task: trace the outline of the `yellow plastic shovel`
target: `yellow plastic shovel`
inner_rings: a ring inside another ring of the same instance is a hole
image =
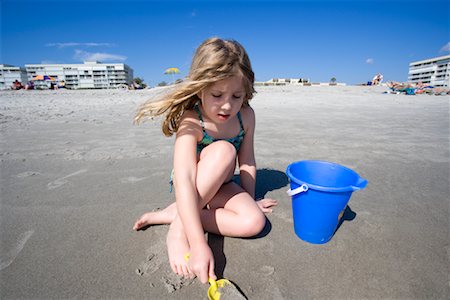
[[[231,282],[228,280],[224,278],[223,279],[215,280],[209,277],[208,281],[210,285],[207,295],[209,300],[220,300],[221,293],[220,290],[221,289],[228,285],[232,286]],[[186,253],[184,257],[186,261],[189,261],[190,255],[190,253]]]

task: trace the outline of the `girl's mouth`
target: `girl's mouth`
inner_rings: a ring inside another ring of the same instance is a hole
[[[224,114],[218,114],[218,118],[221,120],[225,121],[226,120],[230,117],[230,115]]]

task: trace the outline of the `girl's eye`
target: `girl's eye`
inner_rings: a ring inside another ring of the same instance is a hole
[[[212,96],[216,98],[220,98],[222,96],[220,95],[212,94]]]
[[[240,96],[233,95],[233,98],[236,99],[240,99],[242,97]]]

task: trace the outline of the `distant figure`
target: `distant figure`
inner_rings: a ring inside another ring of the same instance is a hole
[[[213,253],[205,238],[204,231],[232,237],[251,237],[260,233],[264,228],[266,221],[264,213],[269,213],[277,202],[271,199],[255,200],[255,190],[256,168],[254,149],[255,111],[248,104],[254,93],[254,77],[249,58],[244,48],[237,41],[212,38],[202,43],[195,53],[188,78],[183,83],[175,85],[173,91],[164,95],[156,102],[151,99],[142,106],[135,117],[135,122],[166,113],[162,128],[166,136],[176,135],[175,143],[173,180],[176,201],[161,211],[149,212],[141,216],[132,227],[136,231],[150,225],[161,224],[170,224],[166,240],[170,265],[174,273],[192,278],[196,275],[202,283],[208,282],[208,277],[215,280]],[[232,180],[237,161],[240,167],[240,185]],[[191,257],[187,263],[185,256],[189,253]]]
[[[19,90],[23,88],[23,85],[16,79],[13,83],[11,87],[14,90]]]
[[[432,95],[441,95],[445,96],[450,94],[450,89],[442,87],[435,87],[428,84],[425,84],[420,81],[416,84],[412,83],[402,83],[393,81],[386,84],[391,89],[391,93],[398,94],[403,93],[407,95],[427,94]]]
[[[58,85],[58,88],[65,88],[65,81],[63,80],[61,80]]]
[[[381,74],[379,74],[379,77],[378,84],[381,84],[383,80],[383,75]]]
[[[376,74],[372,80],[371,85],[378,85],[382,82],[383,78],[383,74],[382,76],[379,72],[377,75]]]
[[[143,89],[142,88],[138,83],[134,81],[132,84],[133,89],[137,89],[135,90],[139,89]]]
[[[25,86],[25,90],[33,90],[34,88],[34,83],[33,81],[29,81]]]

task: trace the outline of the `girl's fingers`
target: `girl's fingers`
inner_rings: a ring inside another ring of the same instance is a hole
[[[211,262],[209,265],[209,278],[216,280],[217,278],[214,271],[214,262]]]

